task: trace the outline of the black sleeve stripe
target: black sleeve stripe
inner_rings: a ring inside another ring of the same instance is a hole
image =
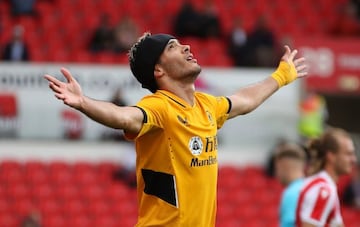
[[[225,98],[227,99],[229,103],[229,107],[227,113],[228,115],[230,112],[232,107],[232,103],[230,99],[227,97]]]
[[[145,186],[144,191],[146,194],[155,196],[168,203],[178,208],[176,190],[174,176],[170,174],[161,172],[157,172],[149,169],[141,169],[143,178],[145,183]]]
[[[146,113],[144,109],[138,106],[133,106],[141,110],[143,114],[143,123],[147,123],[148,118]]]

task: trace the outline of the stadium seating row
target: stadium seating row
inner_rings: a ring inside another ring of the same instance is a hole
[[[113,179],[113,172],[122,166],[104,162],[94,164],[85,162],[68,163],[61,161],[55,161],[48,163],[37,161],[28,161],[23,163],[12,160],[3,160],[0,164],[0,226],[14,227],[18,225],[22,217],[35,209],[40,211],[44,226],[54,227],[61,226],[75,226],[79,227],[86,226],[120,226],[125,227],[134,225],[137,216],[136,189],[129,187],[124,181]],[[278,226],[278,208],[282,187],[277,181],[266,176],[262,168],[250,166],[244,167],[222,166],[219,171],[218,198],[218,207],[217,226],[221,227],[248,226]],[[344,219],[347,226],[356,226],[360,221],[357,211],[343,206]]]
[[[180,0],[169,1],[159,0],[154,1],[150,0],[133,1],[113,0],[102,1],[98,0],[72,0],[68,1],[54,0],[40,0],[36,2],[35,8],[38,13],[38,17],[25,17],[16,18],[12,17],[9,2],[5,1],[0,1],[0,11],[2,15],[1,26],[5,32],[0,36],[0,46],[10,39],[12,26],[21,23],[26,28],[26,39],[30,46],[31,60],[38,62],[55,62],[116,63],[123,64],[127,62],[126,54],[91,54],[86,50],[93,30],[97,26],[100,14],[108,13],[113,24],[117,23],[125,14],[131,16],[143,31],[162,32],[172,32],[172,23],[175,16],[184,1]],[[284,0],[269,1],[261,0],[248,1],[244,0],[232,0],[226,1],[216,0],[214,3],[218,12],[221,24],[226,34],[230,32],[235,18],[239,17],[243,18],[245,27],[250,30],[259,16],[265,14],[271,27],[277,36],[287,35],[296,36],[305,34],[324,35],[336,19],[337,12],[339,5],[344,4],[345,0],[324,0],[316,1],[306,0],[290,3]],[[199,55],[198,60],[202,65],[219,66],[229,67],[233,64],[227,53],[223,40],[217,40],[201,43],[203,48],[199,48],[199,40],[191,39],[189,43],[197,50],[194,54]],[[197,8],[201,8],[204,0],[191,0]]]

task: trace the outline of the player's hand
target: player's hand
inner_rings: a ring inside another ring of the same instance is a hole
[[[282,57],[281,60],[286,62],[290,65],[294,67],[297,73],[297,78],[300,78],[306,76],[308,72],[307,71],[307,66],[305,63],[305,58],[303,57],[295,59],[295,57],[298,52],[295,48],[295,50],[292,50],[288,47],[290,46],[285,45],[285,53]]]
[[[281,59],[280,63],[277,69],[272,75],[273,79],[275,79],[280,87],[284,86],[299,78],[303,77],[307,75],[307,67],[305,63],[305,58],[302,57],[300,58],[295,59],[295,57],[298,52],[297,50],[290,50],[289,46],[285,46],[285,52]]]
[[[80,86],[78,82],[76,81],[68,70],[64,68],[61,68],[61,72],[64,76],[66,78],[67,82],[62,82],[50,75],[44,75],[44,78],[48,80],[49,82],[49,87],[54,91],[55,95],[55,97],[64,102],[64,104],[68,105],[74,108],[78,109],[82,106],[81,105],[83,98],[82,91]]]

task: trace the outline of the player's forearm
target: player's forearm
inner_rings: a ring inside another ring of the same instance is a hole
[[[83,95],[81,102],[80,107],[77,109],[86,115],[93,120],[108,127],[120,129],[125,129],[127,124],[126,123],[127,121],[126,116],[123,112],[124,107],[122,108],[112,103],[92,99]]]
[[[243,88],[238,91],[232,96],[230,96],[233,106],[232,110],[230,113],[230,117],[233,117],[239,115],[245,114],[251,112],[259,106],[275,92],[277,91],[279,87],[277,82],[271,77],[269,77],[262,81],[252,85]]]

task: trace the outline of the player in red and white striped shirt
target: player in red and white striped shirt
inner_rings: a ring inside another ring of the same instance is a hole
[[[309,170],[312,175],[305,179],[305,181],[300,193],[296,213],[296,224],[298,227],[329,226],[344,226],[340,210],[340,205],[336,185],[337,180],[341,175],[351,173],[353,167],[356,161],[354,144],[349,134],[343,130],[338,128],[330,128],[321,137],[311,141],[309,147],[311,162]]]

